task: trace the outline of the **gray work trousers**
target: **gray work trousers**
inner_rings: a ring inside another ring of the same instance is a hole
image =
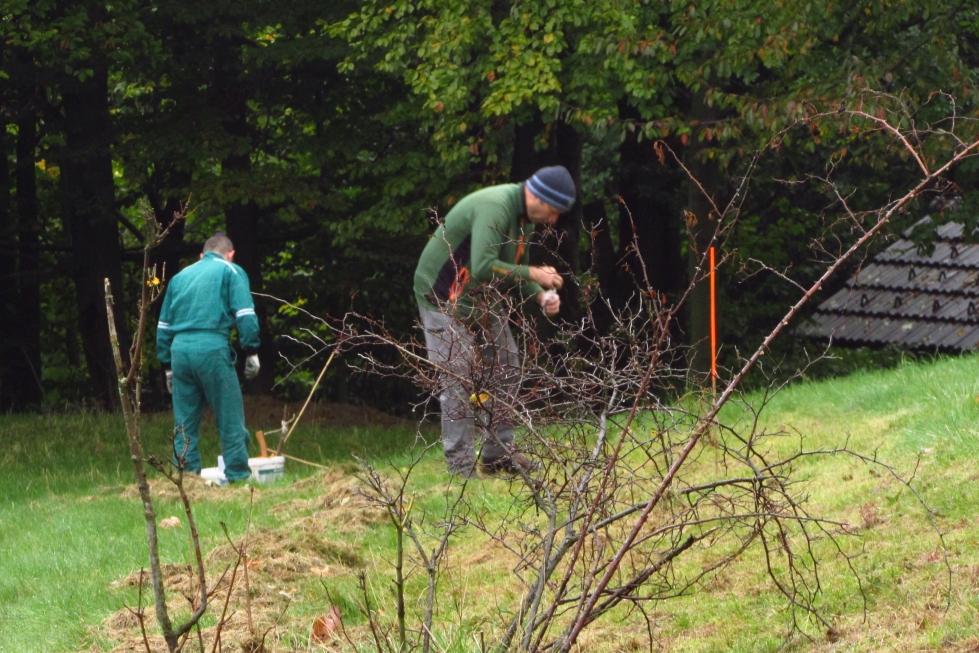
[[[439,382],[442,440],[448,471],[466,478],[474,473],[477,441],[481,448],[480,457],[485,461],[493,461],[510,454],[513,442],[513,429],[501,405],[515,399],[518,384],[520,360],[516,344],[509,327],[494,316],[490,317],[483,333],[476,333],[454,317],[419,305],[429,360],[441,370]],[[494,399],[481,407],[474,406],[470,398],[474,393],[485,393]],[[479,413],[481,439],[477,437],[477,423],[473,410]]]

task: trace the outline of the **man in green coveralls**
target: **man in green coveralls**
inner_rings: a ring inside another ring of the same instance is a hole
[[[548,317],[558,314],[561,305],[556,291],[562,287],[562,277],[550,266],[529,266],[529,243],[536,224],[553,225],[561,213],[569,211],[577,198],[574,182],[564,166],[542,168],[524,183],[493,186],[471,193],[452,208],[424,249],[415,272],[414,289],[424,330],[429,359],[444,371],[439,394],[441,409],[442,439],[448,471],[465,479],[475,475],[477,442],[471,394],[475,389],[474,380],[496,401],[515,397],[520,362],[518,351],[505,314],[474,299],[489,286],[519,292],[522,299],[534,298]],[[485,473],[533,471],[534,464],[514,449],[512,425],[497,416],[479,444],[480,467]]]
[[[202,467],[198,446],[200,423],[206,402],[211,406],[219,432],[226,476],[231,483],[250,477],[247,448],[249,434],[245,426],[242,395],[234,365],[235,355],[230,343],[231,328],[237,327],[240,346],[246,356],[245,377],[250,380],[257,375],[260,367],[257,351],[259,346],[259,326],[246,272],[233,263],[234,251],[231,240],[219,232],[206,241],[199,261],[183,270],[170,280],[164,299],[157,330],[157,354],[166,371],[167,386],[173,397],[175,420],[175,455],[187,471],[199,473]]]

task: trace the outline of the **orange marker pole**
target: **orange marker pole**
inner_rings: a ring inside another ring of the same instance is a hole
[[[710,266],[710,326],[711,348],[711,371],[712,391],[716,396],[717,370],[717,341],[716,318],[716,274],[715,247],[711,246],[709,250]]]

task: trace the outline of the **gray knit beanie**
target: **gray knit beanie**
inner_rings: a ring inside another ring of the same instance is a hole
[[[526,181],[526,186],[535,196],[564,213],[570,210],[575,203],[576,191],[572,177],[566,168],[562,166],[543,167]]]

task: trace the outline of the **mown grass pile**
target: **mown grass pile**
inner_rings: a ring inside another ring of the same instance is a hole
[[[812,513],[848,525],[842,541],[849,563],[825,540],[815,544],[822,557],[820,607],[834,628],[802,624],[811,638],[795,636],[786,645],[794,651],[974,650],[979,644],[973,628],[979,603],[979,529],[974,514],[979,498],[979,357],[966,356],[790,387],[774,398],[762,414],[762,427],[780,434],[773,447],[853,450],[886,463],[891,469],[843,453],[805,458],[795,465]],[[146,560],[143,519],[134,495],[121,418],[113,416],[58,415],[45,417],[7,416],[0,421],[0,551],[0,651],[140,651],[139,629],[125,606],[136,606],[139,571]],[[369,648],[359,574],[365,574],[368,596],[382,621],[392,624],[394,533],[385,514],[364,502],[351,453],[375,462],[382,470],[404,470],[422,446],[413,424],[348,427],[310,423],[292,436],[291,452],[331,468],[323,472],[289,462],[287,480],[251,492],[249,488],[192,488],[211,579],[217,579],[236,557],[221,527],[223,521],[236,544],[244,537],[249,511],[253,514],[248,548],[253,617],[261,630],[276,624],[266,641],[270,650],[318,650],[309,638],[313,621],[335,603],[354,639]],[[652,638],[661,651],[775,651],[785,646],[790,616],[766,575],[761,554],[753,552],[685,596],[648,606]],[[456,539],[445,566],[435,631],[437,650],[472,651],[491,641],[504,615],[516,606],[521,589],[512,572],[516,560],[501,546],[470,528]],[[582,651],[645,650],[651,637],[640,615],[622,610],[585,632]],[[445,476],[440,455],[427,453],[412,474],[413,514],[441,515],[459,487]],[[502,518],[514,500],[505,480],[481,480],[465,489],[485,519]],[[162,531],[162,552],[174,590],[190,582],[184,566],[191,560],[185,526]],[[170,417],[148,416],[145,430],[152,450],[165,451]],[[246,636],[242,589],[236,587],[226,643]],[[417,624],[425,578],[413,567],[408,586],[410,624]],[[156,480],[160,517],[183,516],[171,490]],[[203,628],[214,629],[224,599],[219,590]],[[204,435],[204,460],[214,460],[217,439],[211,430]],[[722,416],[728,425],[744,421],[744,413],[734,404]],[[711,554],[704,550],[681,564],[701,565]],[[171,592],[175,607],[184,599]],[[913,483],[906,486],[891,471]]]

